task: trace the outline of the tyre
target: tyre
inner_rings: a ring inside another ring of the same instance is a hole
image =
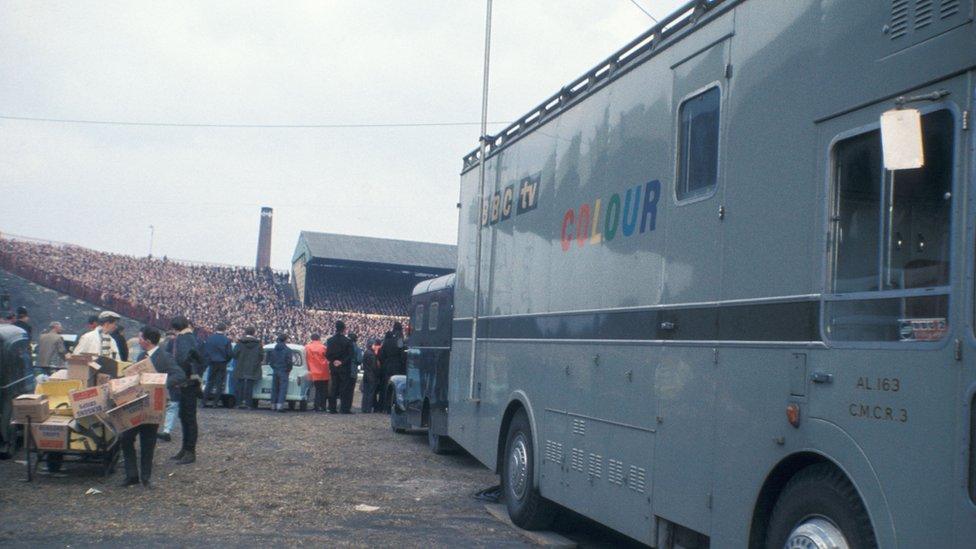
[[[839,470],[826,462],[807,467],[796,474],[787,484],[777,501],[771,514],[765,547],[769,549],[788,547],[820,548],[839,547],[854,549],[875,549],[877,545],[868,514],[854,486]]]
[[[442,455],[450,453],[452,447],[446,436],[435,434],[432,427],[428,427],[427,435],[428,444],[433,454]]]
[[[396,405],[393,405],[390,410],[390,420],[391,428],[395,434],[396,433],[401,434],[406,432],[406,429],[400,426],[401,422],[401,414],[397,409]]]
[[[554,520],[557,509],[555,504],[543,498],[534,486],[534,452],[531,428],[524,410],[518,410],[509,425],[503,458],[501,480],[503,494],[511,520],[519,527],[529,530],[538,530],[548,528]]]
[[[62,467],[63,460],[63,456],[60,454],[49,454],[51,453],[45,455],[46,461],[46,470],[51,473],[55,473],[60,471]]]
[[[307,411],[308,406],[308,402],[307,400],[303,400],[299,402],[299,410],[303,412]]]

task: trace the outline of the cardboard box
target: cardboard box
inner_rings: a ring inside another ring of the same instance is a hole
[[[67,371],[67,375],[68,379],[76,379],[81,381],[85,387],[94,386],[101,366],[95,362],[84,359],[89,355],[75,355],[68,358]]]
[[[119,372],[123,370],[125,365],[130,363],[120,361],[107,357],[99,356],[94,361],[99,367],[101,373],[105,373],[114,378],[119,376]]]
[[[84,388],[83,382],[76,379],[56,380],[58,379],[50,379],[45,382],[37,384],[34,393],[47,395],[49,400],[49,407],[55,415],[73,416],[69,395],[71,391]]]
[[[65,368],[61,368],[56,371],[49,376],[49,379],[60,380],[68,380],[68,370]]]
[[[106,425],[107,425],[117,434],[121,433],[132,428],[146,423],[146,415],[149,409],[149,395],[144,394],[132,401],[112,409],[105,413],[100,415]]]
[[[41,450],[64,450],[68,448],[68,440],[70,429],[70,424],[74,421],[72,418],[63,416],[52,416],[42,423],[38,424],[33,424],[31,430],[34,445]]]
[[[99,373],[96,377],[96,386],[106,385],[111,380],[111,376],[103,373]]]
[[[110,396],[115,405],[118,406],[132,401],[146,393],[140,385],[140,378],[136,376],[130,376],[110,380],[109,384],[110,392]]]
[[[12,413],[12,420],[17,423],[21,423],[26,424],[29,416],[32,423],[41,423],[48,419],[51,414],[48,396],[43,394],[25,394],[17,397],[13,400]]]
[[[101,385],[99,386],[77,390],[69,392],[69,397],[74,417],[77,418],[92,416],[102,412],[106,412],[111,408],[110,404],[109,395],[110,390],[108,385]]]
[[[164,423],[168,393],[166,386],[168,375],[161,373],[144,373],[140,375],[140,384],[144,391],[149,394],[150,400],[145,423],[156,424],[160,424]]]
[[[152,364],[151,360],[147,358],[133,364],[129,365],[122,371],[122,375],[125,376],[140,375],[144,373],[156,373],[156,371]]]

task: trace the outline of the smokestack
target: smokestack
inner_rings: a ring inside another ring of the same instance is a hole
[[[272,224],[273,209],[269,207],[262,207],[260,217],[259,239],[258,242],[256,262],[256,269],[261,269],[270,267]]]

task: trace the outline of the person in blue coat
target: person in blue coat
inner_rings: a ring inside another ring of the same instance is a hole
[[[232,345],[231,341],[224,333],[227,325],[219,324],[215,327],[216,331],[207,338],[203,346],[203,355],[208,364],[209,370],[206,387],[204,392],[203,407],[211,407],[211,399],[214,406],[218,405],[225,388],[226,381],[227,365],[233,357]]]
[[[270,354],[270,366],[272,370],[272,385],[271,396],[272,410],[283,412],[285,411],[285,402],[287,393],[289,376],[293,366],[293,361],[292,352],[286,343],[288,338],[285,334],[280,334],[277,338],[275,346]]]

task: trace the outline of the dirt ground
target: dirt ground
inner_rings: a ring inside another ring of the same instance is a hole
[[[261,544],[331,546],[525,546],[525,542],[514,530],[490,517],[472,494],[497,482],[495,476],[467,455],[436,456],[427,449],[425,436],[392,434],[387,416],[371,414],[335,415],[315,413],[201,409],[197,463],[179,466],[167,458],[179,450],[178,436],[170,443],[159,443],[155,457],[154,488],[119,487],[123,469],[104,479],[94,465],[66,465],[60,474],[41,473],[32,483],[26,483],[23,456],[0,463],[0,545],[11,547],[81,547],[99,545],[233,546]],[[371,512],[355,510],[361,504],[379,507]],[[84,495],[89,488],[103,490],[99,495]]]

